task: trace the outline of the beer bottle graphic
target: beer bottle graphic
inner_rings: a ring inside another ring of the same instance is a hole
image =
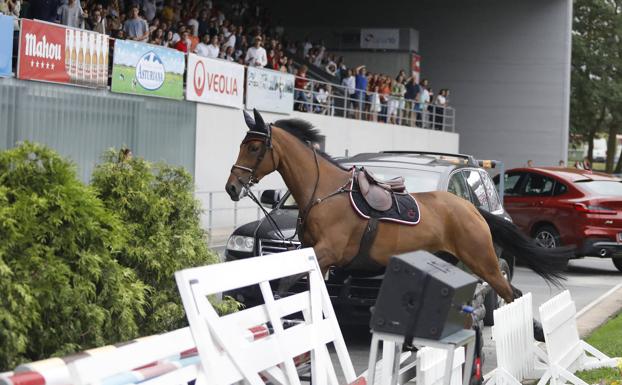
[[[104,46],[108,46],[108,37],[105,35],[100,35],[101,38],[99,46],[99,53],[97,54],[98,58],[98,63],[99,73],[97,74],[98,84],[101,87],[105,87],[107,79],[106,78],[106,69],[104,66],[104,54],[105,50]]]
[[[77,51],[78,39],[79,39],[78,35],[78,31],[71,30],[71,34],[72,38],[71,37],[70,68],[69,73],[71,81],[75,83],[77,79],[76,75],[77,71]]]
[[[83,32],[84,54],[84,65],[83,84],[88,85],[90,81],[91,68],[90,39],[90,33],[86,32]]]
[[[77,39],[76,38],[77,48],[77,60],[76,79],[76,83],[81,84],[84,78],[84,41],[82,35],[85,34],[81,31],[76,31]]]
[[[96,87],[100,87],[101,83],[101,71],[100,66],[101,66],[100,62],[101,52],[102,36],[99,34],[95,34],[95,42],[93,54],[93,61],[92,68],[93,68],[91,76],[92,81],[92,85]]]
[[[73,46],[73,30],[71,29],[66,29],[65,48],[65,72],[69,75],[70,79],[70,81],[72,81],[71,76],[71,49]]]
[[[103,51],[101,56],[102,56],[101,60],[103,60],[103,65],[101,66],[103,81],[103,86],[106,87],[108,83],[108,71],[109,49],[109,44],[108,37],[104,35],[103,38]]]

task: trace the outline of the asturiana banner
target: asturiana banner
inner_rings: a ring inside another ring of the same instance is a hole
[[[186,86],[186,96],[187,100],[233,107],[242,108],[243,104],[244,82],[244,66],[223,60],[206,58],[191,53],[188,58],[188,62]]]
[[[185,64],[184,54],[180,51],[148,44],[131,41],[116,40],[114,48],[111,91],[116,92],[160,97],[183,100],[183,76]]]
[[[0,15],[0,77],[7,76],[11,76],[12,72],[12,59],[13,37],[14,22],[13,17]]]
[[[263,69],[252,67],[248,67],[247,71],[246,90],[246,108],[251,109],[256,108],[257,110],[282,113],[289,113],[293,110],[294,94],[294,75],[289,74],[277,71]]]
[[[93,32],[69,28],[48,23],[24,19],[21,24],[18,63],[18,78],[23,79],[44,81],[93,87],[106,87],[108,76],[108,36]]]

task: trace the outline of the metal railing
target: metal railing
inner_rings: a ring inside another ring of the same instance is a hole
[[[451,132],[455,132],[455,108],[444,106],[429,103],[417,103],[412,99],[408,99],[400,95],[386,94],[349,89],[344,86],[315,80],[307,78],[296,77],[296,84],[304,83],[304,88],[296,87],[294,91],[294,110],[305,112],[362,120],[395,124]]]
[[[195,197],[201,201],[202,205],[202,213],[201,217],[202,227],[208,232],[208,243],[209,247],[214,248],[225,246],[229,236],[233,230],[243,224],[253,221],[262,219],[264,215],[261,209],[249,199],[244,199],[240,201],[232,201],[227,193],[223,191],[195,191]],[[253,190],[253,193],[259,198],[264,190]],[[286,189],[277,189],[281,194],[285,193]],[[265,207],[268,212],[273,209]]]

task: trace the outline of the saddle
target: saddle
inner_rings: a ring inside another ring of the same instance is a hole
[[[387,180],[383,180],[378,178],[366,169],[361,168],[357,174],[356,177],[361,194],[365,200],[374,210],[381,211],[387,211],[392,207],[393,201],[393,193],[404,193],[406,189],[403,177],[398,177]]]

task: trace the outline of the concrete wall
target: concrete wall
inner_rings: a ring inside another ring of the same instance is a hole
[[[211,221],[212,227],[233,227],[233,204],[224,191],[224,186],[229,175],[231,166],[237,158],[239,146],[247,130],[240,110],[210,105],[198,104],[197,109],[195,180],[198,199],[202,201],[205,210],[210,207],[210,195],[212,200],[212,205],[224,210],[213,212]],[[459,149],[459,135],[455,134],[415,128],[296,112],[290,116],[275,114],[263,113],[264,121],[269,122],[290,117],[297,117],[311,122],[326,136],[325,151],[334,156],[343,156],[347,153],[351,155],[362,152],[388,150],[417,150],[455,152]],[[258,211],[249,199],[243,199],[238,205],[238,225],[257,218]],[[257,189],[284,188],[284,184],[277,173],[263,179]],[[202,218],[203,224],[207,228],[211,222],[207,211]]]
[[[505,161],[509,167],[524,164],[527,159],[533,159],[536,164],[557,164],[558,160],[566,158],[568,140],[569,98],[572,4],[571,0],[439,0],[393,1],[380,4],[372,0],[342,1],[316,0],[313,7],[305,8],[304,17],[300,17],[297,3],[271,0],[271,9],[275,17],[282,20],[287,32],[288,22],[297,29],[308,28],[311,37],[314,30],[323,30],[334,26],[392,28],[414,28],[420,32],[420,53],[422,57],[422,75],[430,80],[434,89],[449,88],[453,91],[449,102],[456,107],[457,132],[461,133],[460,151],[483,158],[497,158]],[[381,13],[391,17],[377,17]],[[348,63],[354,66],[362,63]]]

